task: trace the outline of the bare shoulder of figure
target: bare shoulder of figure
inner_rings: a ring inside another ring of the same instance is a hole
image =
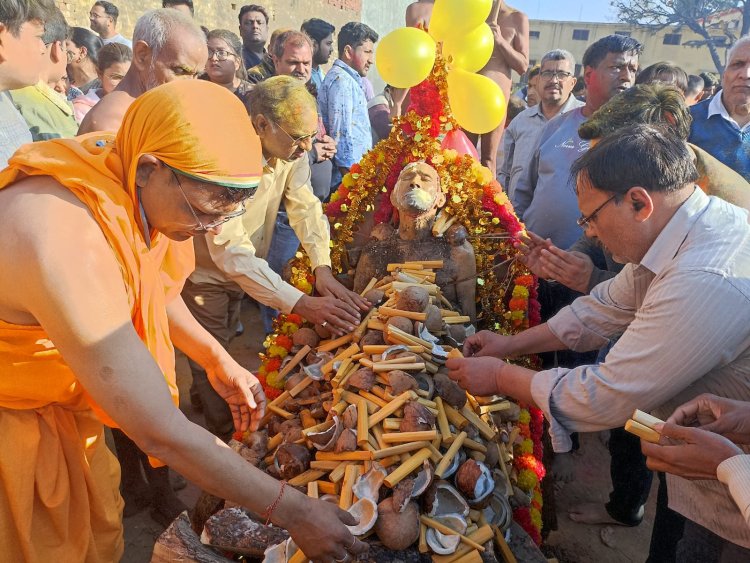
[[[134,99],[125,92],[114,91],[99,101],[87,114],[84,118],[78,130],[78,135],[95,132],[104,131],[117,131],[128,108]]]
[[[23,317],[30,315],[39,322],[44,318],[58,317],[65,322],[89,326],[91,331],[104,330],[108,321],[129,319],[130,315],[125,288],[119,267],[102,231],[86,206],[72,193],[50,177],[30,177],[0,191],[0,240],[16,242],[5,245],[0,257],[0,309],[8,322],[22,322]]]

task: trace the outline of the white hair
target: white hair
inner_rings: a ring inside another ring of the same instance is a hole
[[[152,61],[156,59],[160,52],[172,37],[173,33],[178,32],[183,38],[185,34],[191,34],[201,41],[205,41],[205,35],[199,26],[191,18],[179,11],[169,8],[146,11],[136,22],[133,34],[133,43],[143,41],[151,48],[152,56]]]
[[[736,43],[730,48],[727,54],[727,65],[731,61],[735,53],[739,48],[750,44],[750,35],[741,36]]]

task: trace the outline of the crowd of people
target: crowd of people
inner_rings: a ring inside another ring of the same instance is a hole
[[[269,11],[260,4],[240,7],[237,31],[200,27],[191,0],[168,0],[137,18],[131,39],[118,32],[118,6],[106,0],[95,1],[88,27],[71,27],[53,0],[10,0],[0,5],[0,195],[0,397],[0,430],[7,446],[0,451],[0,542],[11,560],[116,561],[123,555],[122,518],[149,507],[153,518],[166,526],[186,508],[175,494],[186,478],[212,494],[240,503],[289,531],[297,544],[313,561],[347,561],[367,548],[345,528],[354,518],[329,503],[312,499],[252,468],[225,445],[234,432],[257,429],[266,402],[258,380],[227,353],[229,342],[244,330],[238,316],[246,294],[258,302],[266,335],[278,313],[295,313],[338,336],[354,329],[372,305],[341,283],[331,270],[329,225],[322,207],[345,175],[377,141],[388,135],[390,118],[407,111],[409,92],[388,86],[377,96],[368,78],[380,34],[360,21],[337,27],[317,17],[271,33]],[[750,457],[741,446],[750,444],[750,155],[745,137],[750,124],[750,37],[741,37],[728,52],[723,75],[691,75],[668,61],[640,69],[643,45],[627,35],[608,35],[588,45],[577,77],[575,56],[560,46],[528,69],[528,18],[500,0],[490,22],[496,48],[482,73],[499,83],[509,100],[506,122],[475,140],[482,162],[496,174],[527,229],[520,257],[538,278],[544,323],[511,337],[482,330],[464,343],[465,359],[449,359],[450,376],[475,395],[502,394],[542,409],[548,423],[556,479],[569,479],[570,453],[577,448],[577,432],[610,430],[612,489],[608,503],[575,506],[569,516],[583,523],[640,525],[655,471],[660,485],[649,562],[750,561]],[[205,414],[205,429],[192,423],[176,408],[175,347],[187,354],[192,374],[191,402]],[[664,419],[660,444],[642,443],[622,427],[636,407]],[[301,247],[312,262],[315,293],[308,296],[282,279],[283,268]],[[405,24],[428,28],[433,1],[419,0],[407,8]],[[541,354],[544,369],[533,371],[505,361],[526,354]],[[117,460],[105,445],[102,422],[112,428]],[[511,71],[524,75],[523,85],[511,97]]]

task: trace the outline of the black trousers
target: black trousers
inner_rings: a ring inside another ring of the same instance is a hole
[[[648,498],[653,478],[653,472],[646,467],[646,459],[641,452],[640,439],[620,428],[610,430],[609,451],[611,456],[610,473],[613,488],[610,494],[610,501],[604,506],[611,517],[627,526],[634,526],[639,524],[643,515],[642,509]]]
[[[682,538],[686,522],[685,517],[668,508],[668,493],[665,473],[658,473],[659,485],[657,498],[656,511],[650,546],[649,555],[646,563],[676,563],[677,544]]]

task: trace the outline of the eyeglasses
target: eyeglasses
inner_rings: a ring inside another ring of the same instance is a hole
[[[215,56],[217,61],[222,62],[227,60],[229,56],[236,57],[238,56],[235,53],[222,49],[213,50],[209,49],[208,54],[208,59],[211,60]]]
[[[572,73],[565,71],[558,71],[547,70],[540,72],[539,76],[547,81],[551,80],[555,78],[560,81],[561,81],[572,76]]]
[[[196,229],[200,231],[207,231],[242,215],[247,211],[243,201],[240,204],[240,209],[231,213],[223,215],[218,219],[209,223],[205,224],[201,221],[192,205],[186,195],[180,181],[179,176],[174,170],[170,168],[177,182],[178,187],[182,195],[197,223]]]
[[[272,120],[274,124],[286,134],[295,146],[299,146],[302,143],[313,138],[318,134],[317,130],[311,133],[295,138],[284,129],[279,123],[274,120]]]
[[[609,203],[615,199],[618,195],[613,195],[593,211],[590,215],[586,216],[582,216],[576,221],[578,226],[584,229],[588,228],[591,221],[595,219],[598,213]]]

